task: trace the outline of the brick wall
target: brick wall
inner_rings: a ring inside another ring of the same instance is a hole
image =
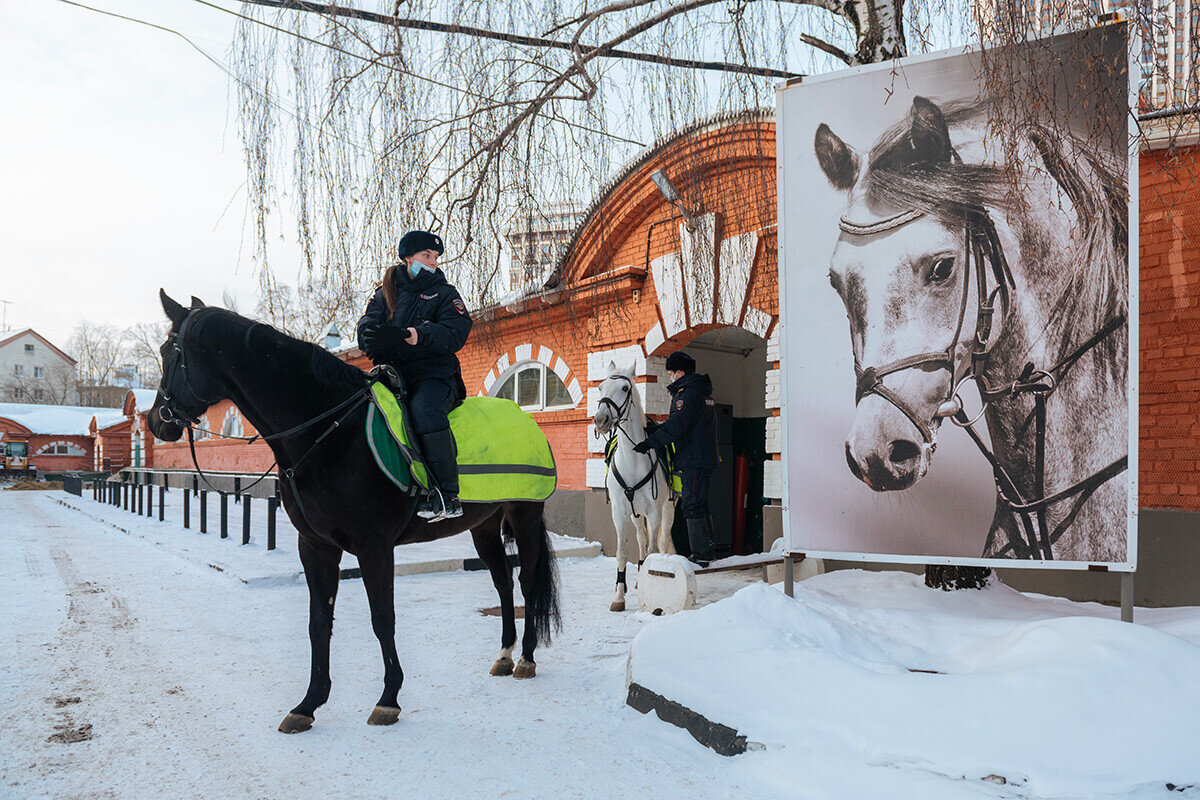
[[[1200,366],[1200,196],[1198,152],[1195,146],[1172,151],[1158,150],[1143,153],[1140,160],[1140,346],[1139,505],[1144,508],[1170,508],[1200,511]]]

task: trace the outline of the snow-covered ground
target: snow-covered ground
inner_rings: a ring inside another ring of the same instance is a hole
[[[634,640],[629,668],[630,680],[742,733],[781,761],[805,765],[804,784],[827,797],[1171,797],[1200,795],[1200,609],[1138,609],[1134,625],[1118,621],[1119,609],[1021,593],[997,583],[981,591],[942,592],[925,587],[921,577],[907,573],[850,570],[816,576],[796,586],[794,599],[765,584],[750,585],[726,600],[649,625]]]
[[[943,594],[899,574],[834,573],[800,584],[796,601],[753,581],[757,571],[700,576],[700,609],[671,617],[608,612],[615,566],[611,558],[565,558],[561,562],[565,629],[550,648],[538,650],[538,678],[526,682],[487,675],[499,642],[499,620],[479,612],[498,603],[485,571],[408,575],[396,579],[398,643],[405,675],[400,723],[385,729],[364,724],[381,688],[381,663],[360,580],[342,582],[333,641],[333,693],[311,732],[287,737],[274,729],[303,693],[308,672],[307,593],[302,585],[245,585],[232,574],[244,558],[267,558],[260,544],[247,548],[56,492],[0,492],[0,579],[7,601],[0,616],[0,798],[318,797],[355,798],[849,798],[1200,797],[1198,789],[1170,792],[1162,781],[1200,780],[1200,610],[1137,610],[1138,626],[1116,623],[1116,609],[1021,595],[1004,588]],[[766,746],[734,758],[718,757],[684,732],[624,706],[630,643],[639,644],[631,666],[641,683],[733,727]],[[215,547],[230,571],[207,566]],[[281,545],[279,563],[297,558]]]

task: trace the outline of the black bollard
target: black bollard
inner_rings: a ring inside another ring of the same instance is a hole
[[[160,522],[165,520],[165,508],[164,510],[166,486],[164,485],[159,487],[159,494],[158,498],[159,506],[159,512],[158,516]]]
[[[151,482],[146,485],[146,511],[145,513],[147,517],[153,517],[154,489],[154,484]]]
[[[135,513],[138,515],[142,515],[144,511],[144,502],[145,486],[140,482],[140,475],[136,484],[136,509]]]
[[[190,528],[190,493],[185,487],[182,493],[182,505],[183,527],[186,529]]]
[[[207,491],[199,491],[200,505],[200,533],[207,533]]]
[[[220,492],[220,538],[224,539],[228,537],[228,521],[227,517],[228,503],[228,495],[224,492]]]
[[[272,497],[268,499],[267,551],[275,550],[276,545],[276,513],[279,506],[279,501],[278,497]]]
[[[251,498],[248,496],[242,499],[243,511],[242,538],[242,544],[245,545],[249,544],[250,540],[251,506]]]

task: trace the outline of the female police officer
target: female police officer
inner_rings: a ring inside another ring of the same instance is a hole
[[[422,499],[417,512],[420,517],[433,520],[461,516],[455,444],[446,415],[466,397],[456,352],[465,344],[473,322],[456,288],[448,283],[436,263],[445,250],[440,236],[424,231],[410,231],[402,237],[397,248],[401,263],[388,267],[357,328],[360,349],[376,364],[389,364],[399,371],[406,384],[412,423],[437,488]]]

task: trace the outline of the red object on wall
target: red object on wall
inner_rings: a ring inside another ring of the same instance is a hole
[[[744,454],[737,454],[734,465],[734,514],[732,538],[732,549],[734,555],[745,555],[745,536],[747,513],[747,498],[749,487],[749,458]]]

